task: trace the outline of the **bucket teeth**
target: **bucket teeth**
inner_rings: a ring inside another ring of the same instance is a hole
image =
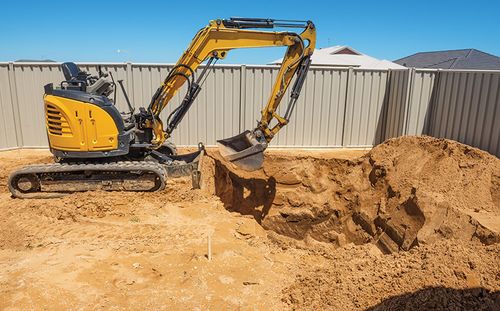
[[[217,141],[218,148],[220,153],[224,159],[233,163],[237,166],[248,171],[253,171],[261,168],[264,160],[263,151],[267,148],[265,144],[259,142],[253,133],[247,130],[233,137]]]

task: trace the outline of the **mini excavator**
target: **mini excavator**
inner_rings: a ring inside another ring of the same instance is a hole
[[[220,140],[216,143],[223,158],[246,170],[258,170],[263,164],[263,152],[280,129],[287,124],[294,109],[309,68],[316,38],[316,30],[312,21],[261,19],[257,18],[232,18],[212,20],[196,34],[189,46],[154,94],[147,109],[142,107],[136,112],[127,95],[122,80],[118,81],[129,108],[129,112],[119,112],[115,106],[116,98],[116,85],[111,73],[104,74],[99,68],[99,76],[93,76],[84,72],[74,63],[62,63],[62,69],[65,80],[55,87],[52,83],[44,86],[45,121],[50,149],[56,159],[54,164],[32,165],[13,172],[9,178],[8,185],[14,197],[24,198],[57,197],[73,192],[93,190],[124,191],[156,191],[165,188],[166,178],[191,174],[195,188],[200,174],[198,165],[204,150],[202,143],[196,152],[181,155],[177,154],[175,146],[167,140],[182,120],[198,95],[211,67],[220,59],[224,59],[230,50],[242,48],[271,47],[288,47],[285,54],[270,96],[256,127],[230,138]],[[159,116],[176,93],[185,83],[187,91],[182,101],[169,115],[165,126]],[[295,79],[285,114],[281,116],[277,113],[277,109],[292,79]],[[265,31],[258,29],[289,28],[303,29],[301,33],[285,31]]]

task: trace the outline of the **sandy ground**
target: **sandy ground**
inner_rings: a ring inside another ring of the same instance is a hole
[[[190,180],[178,180],[170,184],[172,190],[157,194],[106,193],[102,192],[74,194],[61,199],[41,200],[13,200],[4,190],[1,195],[0,264],[0,309],[66,309],[70,308],[135,309],[196,309],[219,309],[222,305],[235,309],[251,305],[263,310],[280,308],[280,296],[275,293],[278,284],[290,283],[291,277],[287,272],[294,255],[276,252],[277,247],[266,243],[264,230],[251,219],[235,213],[228,213],[219,201],[198,190],[190,190]],[[208,235],[211,235],[212,261],[207,261]]]
[[[9,172],[26,164],[52,162],[48,151],[20,150],[0,152],[0,309],[95,309],[282,310],[287,309],[400,310],[431,309],[456,310],[497,310],[500,306],[499,233],[500,197],[500,160],[476,149],[444,140],[410,138],[390,141],[370,151],[351,150],[315,151],[273,150],[267,153],[264,170],[250,174],[241,172],[220,160],[212,149],[204,162],[203,190],[192,190],[188,179],[171,180],[167,189],[159,193],[115,193],[98,192],[78,193],[57,199],[20,200],[11,198],[5,185]],[[209,236],[211,243],[211,260],[207,257]]]

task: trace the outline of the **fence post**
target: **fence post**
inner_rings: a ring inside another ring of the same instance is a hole
[[[435,111],[437,103],[437,98],[440,86],[441,70],[439,67],[436,71],[429,101],[422,131],[421,135],[427,135],[434,136],[429,132],[434,125]]]
[[[387,131],[387,125],[389,121],[389,113],[391,102],[391,93],[393,80],[392,77],[392,69],[388,68],[387,70],[386,83],[384,93],[384,98],[382,106],[382,109],[379,122],[380,125],[378,130],[380,136],[376,144],[379,144],[383,142],[388,138]]]
[[[406,94],[404,110],[404,115],[402,131],[401,136],[404,135],[408,135],[408,131],[409,131],[408,127],[409,123],[409,118],[411,110],[412,103],[411,99],[413,92],[413,84],[415,76],[415,68],[413,67],[409,69],[408,70],[408,79],[407,83]]]
[[[352,106],[352,104],[353,88],[351,84],[353,80],[354,76],[354,74],[353,67],[349,67],[347,76],[346,87],[346,96],[345,98],[344,109],[342,127],[342,135],[341,146],[344,147],[346,146],[346,127],[348,122],[346,121],[347,113],[348,108]],[[350,127],[348,131],[347,132],[349,136],[351,133],[351,128]]]
[[[22,131],[20,116],[19,108],[19,104],[15,74],[15,70],[13,62],[9,62],[8,67],[8,75],[10,90],[11,99],[11,103],[15,128],[16,142],[17,147],[21,147],[24,146]]]
[[[239,132],[243,131],[245,115],[246,97],[246,65],[241,65],[240,68],[240,90],[239,111]]]

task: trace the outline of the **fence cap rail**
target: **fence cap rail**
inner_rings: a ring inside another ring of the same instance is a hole
[[[175,65],[174,63],[141,63],[119,62],[74,62],[77,64],[83,66],[99,66],[97,65],[106,66],[122,66],[124,67],[128,65],[137,66],[144,66],[167,67],[171,67]],[[15,66],[46,66],[55,67],[59,66],[64,62],[0,62],[0,66],[5,66],[11,64]],[[243,66],[238,64],[218,64],[217,67],[238,67]],[[246,66],[252,66],[251,64]]]
[[[500,70],[488,70],[468,69],[441,69],[421,68],[413,68],[413,67],[410,69],[414,69],[418,72],[451,72],[476,73],[500,73]]]
[[[421,68],[410,67],[406,69],[376,69],[352,67],[337,67],[321,65],[312,65],[311,70],[323,70],[346,71],[350,69],[357,71],[380,72],[400,72],[414,70],[417,72],[452,72],[475,73],[500,73],[500,70],[488,70],[466,69],[443,69]],[[125,67],[129,65],[133,67],[163,67],[167,68],[175,65],[175,63],[145,63],[123,62],[75,62],[79,65],[84,66],[116,66]],[[279,65],[257,64],[217,64],[216,67],[221,68],[239,68],[243,67],[250,69],[275,69],[279,68]],[[59,67],[63,62],[0,62],[0,66],[7,66],[11,63],[14,67],[23,66],[36,66]]]
[[[125,67],[129,65],[133,67],[155,67],[166,68],[173,67],[176,63],[141,63],[119,62],[76,62],[77,65],[84,66],[108,66]],[[0,66],[7,66],[11,64],[15,67],[44,66],[47,67],[59,67],[63,62],[0,62]],[[218,68],[239,68],[243,67],[250,69],[279,69],[280,65],[240,64],[219,64],[214,65]],[[327,70],[346,71],[350,68],[357,71],[388,71],[385,69],[364,69],[352,67],[335,67],[320,65],[312,65],[310,69],[317,70]],[[204,67],[203,63],[200,67]]]

